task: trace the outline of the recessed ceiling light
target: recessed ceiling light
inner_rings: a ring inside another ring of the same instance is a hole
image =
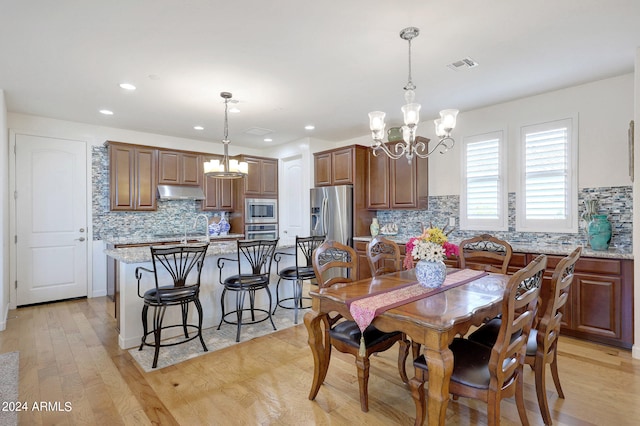
[[[271,142],[274,140],[271,138],[266,138],[265,137],[264,142]]]
[[[121,83],[119,86],[123,89],[131,91],[136,90],[136,86],[132,85],[134,84],[126,83]]]
[[[193,127],[195,130],[204,130],[204,127],[197,125]]]
[[[104,109],[103,109],[99,111],[101,114],[108,115],[112,115],[114,114],[113,111],[108,110]]]
[[[305,128],[307,130],[314,130],[315,128],[315,126],[313,125],[306,125]]]

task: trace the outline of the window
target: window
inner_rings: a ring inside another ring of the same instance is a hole
[[[463,138],[463,170],[460,224],[461,229],[486,230],[507,230],[507,201],[505,184],[506,168],[506,151],[503,139],[503,130],[490,133]]]
[[[573,133],[573,118],[523,127],[521,128],[521,141],[520,188],[518,200],[517,231],[545,232],[577,232],[577,177],[576,169],[577,157],[576,153],[577,145]]]

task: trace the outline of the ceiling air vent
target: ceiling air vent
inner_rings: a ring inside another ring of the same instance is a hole
[[[265,135],[273,133],[273,130],[267,129],[266,128],[252,127],[253,128],[245,129],[244,133],[256,136],[265,136]]]
[[[478,63],[469,57],[466,57],[460,60],[459,60],[447,65],[450,68],[456,71],[459,70],[471,68],[478,66]]]

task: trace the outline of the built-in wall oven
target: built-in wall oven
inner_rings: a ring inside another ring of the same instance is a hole
[[[250,240],[258,240],[262,239],[267,240],[273,240],[278,238],[278,224],[245,224],[245,239]]]
[[[245,224],[262,224],[264,223],[277,224],[278,220],[277,207],[277,199],[263,199],[249,198],[245,200]]]

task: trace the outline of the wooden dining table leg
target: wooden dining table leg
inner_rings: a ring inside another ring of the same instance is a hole
[[[449,384],[453,368],[453,355],[448,346],[436,350],[425,348],[425,356],[428,368],[427,420],[429,426],[441,425],[445,424],[446,413],[449,397]]]
[[[328,334],[328,324],[327,315],[313,311],[308,311],[304,317],[304,322],[309,335],[308,342],[312,352],[314,360],[314,376],[309,396],[309,400],[314,400],[321,386],[325,379],[329,365],[331,349],[328,338],[329,337],[324,335],[321,325],[323,322]]]

